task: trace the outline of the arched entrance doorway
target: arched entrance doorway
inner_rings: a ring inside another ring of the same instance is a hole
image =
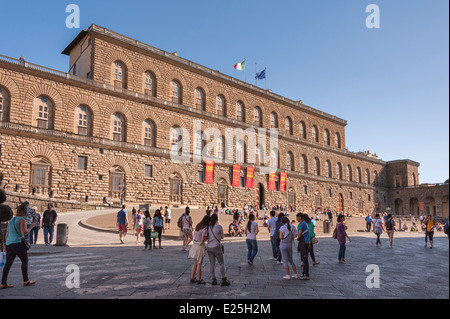
[[[419,200],[416,198],[411,198],[410,201],[410,214],[414,216],[418,216],[420,215],[419,206]]]
[[[430,196],[425,199],[425,210],[427,215],[431,215],[434,217],[436,217],[436,202],[434,198]]]
[[[397,198],[394,203],[394,214],[397,215],[404,215],[403,199]]]
[[[345,207],[344,204],[344,198],[342,194],[340,193],[338,197],[338,212],[344,212]]]
[[[443,217],[447,219],[449,218],[449,196],[445,196],[442,201],[442,207],[443,213]]]
[[[264,186],[260,183],[257,184],[256,195],[256,202],[260,210],[262,207],[262,206],[265,202],[265,197]]]

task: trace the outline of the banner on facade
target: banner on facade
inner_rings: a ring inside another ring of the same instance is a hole
[[[254,180],[254,167],[247,167],[247,176],[246,187],[249,188],[253,188]]]
[[[419,211],[421,212],[425,212],[425,202],[419,202]]]
[[[215,162],[213,161],[208,161],[206,162],[205,179],[205,183],[208,184],[213,184],[214,182],[214,176]]]
[[[287,180],[287,173],[283,172],[282,172],[280,174],[280,191],[282,192],[286,192]]]
[[[268,190],[270,191],[274,191],[275,189],[276,172],[274,171],[270,171],[269,173],[269,177]]]
[[[233,167],[233,173],[232,186],[237,187],[241,187],[240,182],[241,166],[237,164],[234,164]]]
[[[374,204],[376,209],[380,208],[379,207],[379,203],[376,203]]]

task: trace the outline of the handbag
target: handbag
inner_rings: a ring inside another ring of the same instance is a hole
[[[22,242],[23,243],[26,250],[29,250],[31,247],[30,243],[26,240],[22,234],[22,233],[17,230],[16,224],[15,221],[16,223],[15,217],[13,223],[13,224],[16,232],[19,236]]]
[[[317,244],[319,242],[317,238],[315,237],[313,237],[312,240],[313,245]]]
[[[224,245],[220,243],[222,242],[215,236],[215,235],[212,228],[210,226],[211,232],[215,238],[219,243],[222,253],[224,254]]]
[[[158,238],[158,234],[159,236],[158,232],[151,232],[151,238],[154,239]]]

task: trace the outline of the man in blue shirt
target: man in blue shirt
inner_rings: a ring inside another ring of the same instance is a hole
[[[296,216],[299,223],[298,228],[298,240],[299,242],[298,249],[300,252],[303,265],[303,274],[298,279],[305,280],[309,280],[309,263],[308,259],[310,243],[310,237],[308,225],[309,216],[306,214],[298,213]]]
[[[117,215],[117,225],[119,229],[119,237],[122,244],[125,242],[123,240],[127,233],[128,227],[128,215],[126,211],[125,210],[126,206],[124,204],[122,207],[122,210],[119,211]]]
[[[372,217],[369,213],[365,219],[366,223],[366,231],[369,232],[371,231],[372,219]]]

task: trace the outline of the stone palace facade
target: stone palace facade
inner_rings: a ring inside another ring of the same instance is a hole
[[[62,53],[70,57],[69,73],[65,73],[30,63],[23,58],[17,59],[0,56],[0,171],[10,191],[56,200],[74,200],[100,203],[105,199],[138,203],[203,206],[224,202],[231,207],[241,207],[244,202],[249,205],[278,204],[292,206],[308,211],[318,208],[355,213],[391,210],[397,214],[418,214],[419,203],[424,203],[423,209],[438,216],[448,216],[448,184],[430,187],[420,186],[417,161],[405,160],[385,162],[368,152],[358,153],[348,151],[345,146],[346,121],[308,106],[299,101],[294,101],[179,57],[177,53],[168,53],[96,25],[81,32]],[[202,135],[207,128],[216,128],[225,136],[225,129],[268,129],[278,129],[277,147],[272,147],[268,140],[255,146],[247,137],[226,142],[222,136],[215,139],[211,156],[216,159],[213,184],[205,184],[205,162],[192,160],[209,140]],[[266,157],[275,160],[277,171],[274,190],[268,190],[268,174],[262,170]],[[233,154],[235,161],[242,162],[239,186],[232,186],[233,162],[222,162],[225,152]],[[188,152],[190,160],[174,161],[170,152],[179,141]],[[246,187],[246,172],[248,166],[255,167],[254,187]],[[280,171],[287,174],[286,191],[280,191]],[[188,132],[189,138],[180,138],[180,128]],[[194,121],[202,121],[199,130]]]

